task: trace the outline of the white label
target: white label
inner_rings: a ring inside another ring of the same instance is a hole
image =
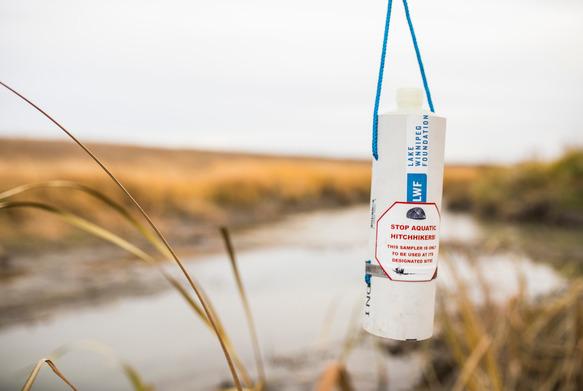
[[[396,202],[378,218],[376,225],[375,259],[390,279],[397,281],[428,281],[434,279],[437,268],[437,258],[439,247],[439,235],[440,213],[436,203],[414,202]]]
[[[414,116],[412,115],[407,118],[406,130],[407,150],[407,202],[426,202],[428,190],[428,170],[430,159],[430,153],[431,149],[430,142],[430,119],[429,115],[424,115]]]

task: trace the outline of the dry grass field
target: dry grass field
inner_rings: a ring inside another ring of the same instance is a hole
[[[145,208],[179,245],[192,240],[193,236],[221,225],[236,227],[277,219],[284,213],[369,202],[370,161],[290,157],[101,144],[93,144],[92,148],[123,182]],[[549,163],[526,163],[510,167],[466,166],[450,166],[446,168],[444,189],[447,207],[474,212],[493,218],[550,222],[567,220],[574,222],[581,220],[581,185],[583,153],[572,150],[559,160]],[[131,206],[95,164],[74,145],[66,141],[54,141],[2,139],[0,143],[0,192],[20,185],[46,182],[52,180],[69,180],[95,188],[126,207]],[[10,209],[0,214],[0,244],[6,251],[16,252],[82,243],[92,239],[50,216],[41,216],[42,212],[22,209]],[[60,207],[125,234],[123,221],[107,208],[82,192],[67,188],[38,188],[19,195],[17,199],[41,201]]]
[[[370,181],[370,163],[361,161],[267,156],[191,150],[160,149],[130,146],[97,144],[90,146],[121,180],[144,207],[167,231],[181,237],[181,229],[194,232],[205,227],[223,224],[234,226],[275,219],[283,213],[322,207],[330,207],[368,201]],[[15,186],[52,180],[70,180],[98,189],[123,205],[129,207],[129,202],[115,190],[110,181],[77,147],[68,142],[2,139],[0,143],[0,192]],[[0,214],[0,235],[3,247],[16,251],[46,244],[57,239],[62,241],[85,240],[86,235],[79,234],[53,217],[39,215],[39,211],[11,210]],[[60,188],[29,190],[18,199],[38,200],[58,206],[113,228],[121,225],[114,214],[82,192]]]
[[[225,224],[234,227],[276,219],[285,213],[369,202],[370,161],[275,156],[180,149],[170,149],[104,144],[89,145],[174,239],[189,241],[194,233]],[[95,188],[127,207],[129,203],[112,185],[110,181],[85,154],[68,141],[1,139],[0,144],[0,192],[19,185],[58,180],[70,180]],[[559,194],[539,189],[550,182],[540,176],[552,169],[542,164],[529,164],[510,168],[498,167],[451,165],[446,168],[444,190],[448,206],[501,218],[514,217],[508,212],[493,207],[508,205],[504,200],[516,178],[520,181],[512,190],[516,196],[521,190],[527,200],[522,206],[540,208],[542,194]],[[65,245],[92,240],[51,216],[39,216],[39,211],[11,210],[0,213],[0,244],[10,252]],[[40,200],[63,208],[119,231],[125,227],[116,215],[82,192],[61,188],[45,188],[27,192],[18,198],[25,200]],[[576,171],[580,155],[572,153],[554,165]],[[531,218],[530,208],[517,217]],[[536,175],[524,168],[539,167]],[[524,181],[528,186],[515,190]],[[578,178],[578,171],[570,176]]]

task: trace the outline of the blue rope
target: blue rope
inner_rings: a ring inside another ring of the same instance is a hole
[[[415,50],[418,63],[428,103],[430,110],[433,114],[435,112],[430,90],[425,72],[424,67],[414,29],[412,22],[408,5],[407,0],[403,0],[403,4],[405,9],[405,13],[407,20],[413,43]]]
[[[378,158],[377,142],[378,132],[378,114],[381,95],[382,86],[384,71],[389,29],[392,5],[392,0],[388,0],[388,5],[385,25],[383,42],[381,56],[380,67],[378,77],[375,101],[374,107],[373,120],[372,150],[373,155],[376,161]]]
[[[388,0],[388,4],[381,57],[375,100],[373,118],[372,150],[373,158],[378,161],[378,116],[381,94],[385,63],[388,39],[388,35],[392,5],[392,0]],[[416,36],[412,22],[407,0],[403,0],[404,9],[412,39],[424,87],[429,107],[431,112],[435,112],[433,103],[421,55]]]

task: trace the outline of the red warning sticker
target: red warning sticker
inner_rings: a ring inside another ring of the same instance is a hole
[[[435,277],[437,268],[437,258],[439,247],[439,235],[440,213],[436,203],[406,202],[396,202],[378,218],[376,225],[375,259],[390,279],[398,281],[429,281]]]

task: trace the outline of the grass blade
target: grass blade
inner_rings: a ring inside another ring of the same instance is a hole
[[[478,366],[481,360],[488,350],[490,346],[492,341],[490,337],[486,335],[484,335],[479,342],[467,359],[453,388],[451,389],[454,391],[463,391],[465,388],[470,378]]]
[[[45,364],[60,378],[74,391],[77,391],[77,389],[64,375],[57,367],[51,359],[45,358],[41,358],[37,363],[31,372],[25,383],[22,388],[22,391],[30,391],[33,385],[37,378],[41,368]]]
[[[239,293],[247,320],[250,335],[252,342],[261,388],[265,384],[266,378],[265,369],[260,348],[255,322],[238,266],[235,252],[228,229],[225,227],[221,227],[220,230],[229,258]]]
[[[315,388],[316,391],[332,391],[338,389],[342,391],[354,391],[350,379],[349,375],[344,364],[340,362],[334,362],[326,367]]]
[[[158,238],[128,211],[127,209],[104,194],[86,185],[77,182],[64,180],[54,180],[50,181],[21,185],[10,189],[0,193],[0,201],[13,197],[32,190],[47,188],[60,188],[78,190],[98,200],[116,212],[127,221],[164,256],[171,258],[171,255]]]
[[[8,202],[0,203],[0,210],[14,208],[29,208],[38,209],[52,214],[62,219],[66,222],[84,231],[111,243],[119,247],[132,254],[147,264],[156,268],[162,275],[179,293],[187,302],[207,327],[213,331],[213,328],[203,309],[196,302],[182,284],[171,275],[158,265],[154,258],[131,243],[100,226],[71,213],[56,207],[38,202],[20,201],[18,202]],[[219,334],[223,340],[226,348],[232,357],[235,365],[240,372],[244,380],[248,385],[253,383],[242,361],[236,352],[233,345],[208,298],[209,309],[216,320]],[[205,291],[201,291],[203,295]]]
[[[132,386],[134,391],[154,391],[153,387],[145,383],[138,371],[127,362],[119,358],[113,350],[108,346],[99,342],[90,340],[85,340],[63,346],[62,346],[54,351],[50,356],[51,359],[55,359],[60,358],[69,353],[76,350],[86,350],[100,355],[109,360],[122,370],[127,379]]]
[[[216,334],[225,357],[235,385],[238,390],[242,391],[242,386],[231,356],[217,327],[215,319],[209,309],[208,303],[201,291],[198,285],[194,281],[165,237],[157,227],[149,216],[126,188],[88,147],[87,147],[69,131],[58,122],[51,116],[30,100],[0,80],[1,85],[16,95],[42,114],[60,129],[89,156],[114,183],[128,198],[148,223],[167,249],[198,298],[212,327]]]
[[[154,259],[142,250],[127,241],[94,223],[91,222],[76,215],[56,207],[44,203],[33,201],[16,201],[12,202],[0,202],[0,209],[25,208],[30,208],[42,210],[58,216],[66,222],[102,239],[110,242],[143,260],[151,264],[154,264]]]

